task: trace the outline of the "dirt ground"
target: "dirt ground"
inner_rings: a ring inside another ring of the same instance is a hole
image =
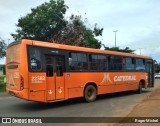
[[[159,123],[122,123],[114,124],[114,126],[160,126],[160,86],[155,90],[146,98],[139,104],[133,108],[133,110],[126,116],[129,117],[155,117],[155,119],[157,119],[156,117],[159,117],[158,122]]]

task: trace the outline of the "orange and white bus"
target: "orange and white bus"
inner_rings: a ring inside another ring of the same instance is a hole
[[[11,43],[7,48],[6,57],[6,79],[7,77],[6,89],[8,93],[17,97],[24,99],[33,101],[46,102],[51,102],[69,99],[79,97],[84,97],[87,102],[91,102],[95,100],[97,95],[123,91],[136,90],[141,94],[142,88],[147,88],[154,87],[153,61],[151,57],[133,54],[110,51],[87,48],[66,45],[23,39],[23,40]]]

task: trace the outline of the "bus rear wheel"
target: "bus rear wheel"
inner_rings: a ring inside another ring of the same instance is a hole
[[[85,89],[84,93],[84,97],[87,103],[88,102],[92,102],[96,100],[97,95],[97,91],[96,87],[92,85],[88,85]]]

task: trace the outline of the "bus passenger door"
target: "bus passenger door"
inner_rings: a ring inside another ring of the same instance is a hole
[[[64,57],[62,56],[56,56],[55,59],[56,66],[55,70],[56,82],[55,80],[56,84],[56,99],[64,99],[64,94],[65,96],[64,90],[65,92],[64,85],[64,77],[63,73],[65,69],[64,66],[65,68],[64,61]]]
[[[152,60],[148,60],[146,64],[146,68],[148,73],[148,87],[154,87],[154,77],[153,64]]]
[[[64,79],[63,75],[64,67],[64,57],[60,56],[58,56],[46,55],[46,93],[47,101],[50,101],[58,99],[63,99],[64,97]]]

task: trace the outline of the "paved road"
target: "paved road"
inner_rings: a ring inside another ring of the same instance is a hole
[[[32,117],[70,117],[68,116],[75,117],[113,117],[117,116],[118,117],[127,115],[132,109],[135,106],[139,103],[157,87],[160,86],[160,78],[158,81],[158,79],[154,82],[156,82],[155,87],[154,89],[144,89],[142,94],[137,94],[134,92],[127,92],[119,93],[104,95],[99,96],[97,100],[94,102],[90,103],[86,103],[81,99],[74,99],[61,102],[51,103],[42,103],[27,101],[2,93],[0,95],[0,116],[3,117]]]

